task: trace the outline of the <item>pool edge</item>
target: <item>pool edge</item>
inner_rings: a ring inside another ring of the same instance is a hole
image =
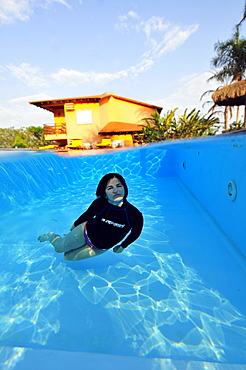
[[[179,370],[184,370],[186,369],[193,370],[209,368],[211,370],[246,370],[246,364],[231,364],[213,362],[199,361],[174,360],[166,358],[147,358],[113,355],[92,353],[80,352],[74,352],[45,349],[37,349],[18,347],[1,347],[1,352],[5,351],[10,354],[11,350],[13,353],[11,357],[5,361],[2,368],[10,369],[14,367],[17,370],[33,370],[33,366],[35,363],[35,370],[57,370],[55,369],[64,370],[70,368],[72,364],[74,370],[75,369],[84,368],[92,370],[98,370],[98,366],[100,366],[100,370],[126,370],[134,368],[141,368],[141,370],[149,370],[153,369],[158,370],[166,369]]]

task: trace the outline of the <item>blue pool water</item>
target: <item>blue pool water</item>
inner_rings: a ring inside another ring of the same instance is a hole
[[[0,251],[0,340],[0,366],[4,369],[35,369],[77,368],[126,369],[137,367],[143,369],[221,369],[246,368],[246,258],[244,217],[246,206],[246,136],[229,135],[215,138],[172,142],[102,155],[67,158],[50,153],[22,152],[0,152],[0,194],[1,216]],[[37,236],[50,230],[64,235],[72,223],[92,202],[99,179],[107,172],[119,172],[125,177],[129,188],[128,200],[139,208],[144,215],[145,223],[141,237],[119,256],[110,251],[98,257],[78,262],[67,262],[47,243],[38,243]]]

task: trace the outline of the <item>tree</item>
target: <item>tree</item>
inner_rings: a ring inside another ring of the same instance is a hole
[[[202,117],[199,110],[194,109],[189,112],[188,113],[186,108],[183,114],[173,121],[171,126],[172,132],[174,138],[179,138],[198,137],[206,135],[211,135],[215,134],[218,129],[219,119],[215,117],[211,114],[207,117],[203,115]]]
[[[232,38],[224,42],[217,42],[214,47],[217,54],[211,61],[212,67],[219,68],[210,79],[215,79],[221,82],[228,78],[230,79],[230,83],[244,79],[245,75],[246,67],[246,39],[240,38],[239,25],[237,25],[236,30]],[[229,123],[225,119],[225,127],[227,131],[229,127]],[[237,120],[239,120],[239,106],[237,112]],[[224,113],[228,115],[228,111]]]
[[[40,139],[38,140],[43,140],[44,138],[44,129],[42,127],[38,126],[37,127],[35,126],[31,126],[26,128],[27,133],[28,133],[35,138]]]
[[[246,39],[240,37],[239,28],[237,27],[235,32],[232,38],[224,42],[217,42],[214,47],[217,54],[211,61],[213,67],[217,68],[219,67],[220,69],[214,76],[218,81],[223,82],[227,77],[231,78],[231,82],[238,81],[242,80],[244,76],[246,68]]]
[[[162,117],[160,117],[160,113],[156,112],[152,114],[150,118],[146,118],[143,120],[147,123],[142,126],[143,134],[142,138],[145,143],[154,142],[164,140],[181,138],[196,137],[206,135],[210,135],[215,134],[219,127],[219,118],[212,117],[212,113],[207,117],[200,115],[200,111],[196,111],[196,109],[194,109],[189,112],[186,111],[181,115],[176,118],[175,115],[177,108],[173,110],[169,111]]]
[[[0,148],[5,148],[12,147],[12,145],[15,139],[16,134],[16,130],[12,127],[13,128],[8,128],[4,129],[0,128]]]
[[[28,148],[28,146],[25,141],[24,138],[20,135],[16,135],[14,143],[12,144],[12,148]]]
[[[170,138],[171,132],[170,133],[170,128],[174,118],[175,113],[178,108],[174,108],[176,109],[169,111],[161,118],[160,114],[157,110],[153,113],[152,113],[150,118],[146,118],[142,119],[146,122],[146,124],[142,126],[143,134],[143,140],[146,142],[153,142],[165,140]]]
[[[37,126],[29,126],[31,127],[27,127],[25,131],[25,140],[29,147],[36,147],[41,146],[45,144],[44,135],[44,131],[43,127]]]
[[[226,132],[229,128],[229,114],[231,119],[232,115],[232,107],[226,106],[225,106],[223,111],[225,128]],[[210,101],[206,101],[203,103],[203,107],[208,104],[213,105],[209,108],[208,113],[211,114],[220,114],[223,112],[219,111],[214,110],[219,106],[211,99]],[[201,98],[199,99],[201,100],[207,95],[212,95],[213,93],[221,88],[221,86],[220,86],[215,90],[208,90],[202,94]],[[216,72],[214,72],[213,76],[208,79],[207,82],[215,78]],[[223,85],[226,86],[226,84]]]
[[[244,7],[243,16],[239,23],[236,25],[236,28],[239,28],[244,20],[246,19],[246,3],[245,1]]]
[[[233,131],[235,130],[242,129],[244,126],[244,122],[238,121],[239,122],[234,122],[230,124],[229,131]]]
[[[0,148],[13,148],[17,147],[24,148],[38,148],[39,146],[43,146],[45,142],[44,138],[43,127],[38,127],[32,126],[30,127],[17,129],[11,128],[6,128],[4,129],[0,128]]]

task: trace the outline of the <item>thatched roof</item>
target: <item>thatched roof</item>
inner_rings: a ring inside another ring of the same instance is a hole
[[[212,98],[215,103],[216,104],[220,106],[233,106],[246,105],[246,80],[241,80],[243,81],[236,82],[231,84],[216,91],[212,96]]]

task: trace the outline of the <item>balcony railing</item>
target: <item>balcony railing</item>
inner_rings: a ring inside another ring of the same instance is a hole
[[[44,124],[44,135],[53,135],[66,134],[66,123],[57,123],[59,124],[51,125]]]

